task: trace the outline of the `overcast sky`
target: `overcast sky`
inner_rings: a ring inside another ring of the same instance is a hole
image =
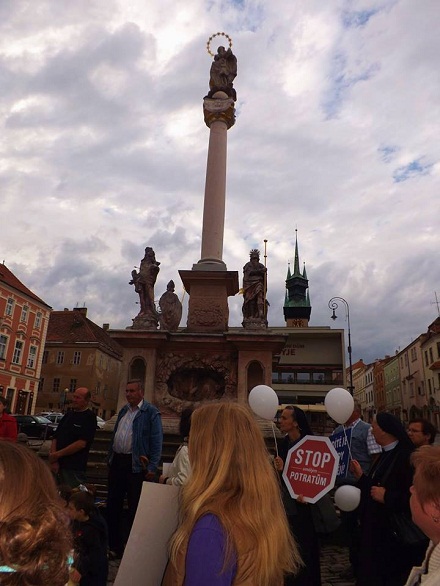
[[[209,131],[203,120],[202,99],[207,94],[211,61],[205,46],[210,35],[221,30],[230,34],[238,61],[236,123],[228,132],[228,169],[224,256],[228,270],[238,270],[240,279],[251,248],[267,246],[269,326],[285,325],[282,311],[288,262],[293,260],[297,227],[301,263],[306,262],[312,308],[310,326],[347,327],[345,311],[342,307],[334,324],[330,318],[329,298],[342,295],[349,303],[354,361],[362,357],[366,363],[406,346],[438,316],[434,291],[440,296],[439,229],[440,141],[439,0],[184,0],[61,0],[43,1],[0,0],[0,258],[22,281],[56,310],[86,305],[91,320],[125,329],[139,310],[136,293],[128,283],[133,266],[139,265],[145,246],[152,246],[162,266],[155,289],[157,300],[173,278],[179,296],[183,294],[178,269],[190,269],[200,258],[203,199]],[[230,326],[240,326],[242,297],[230,299]],[[212,49],[223,43],[214,39]]]

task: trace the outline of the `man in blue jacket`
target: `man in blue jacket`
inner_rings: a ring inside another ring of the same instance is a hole
[[[127,382],[126,389],[127,404],[121,409],[118,415],[109,450],[109,464],[107,514],[107,518],[109,533],[109,546],[111,557],[116,558],[122,557],[124,547],[133,523],[141,493],[143,481],[153,481],[161,458],[163,435],[161,419],[159,410],[145,400],[143,386],[139,380]],[[126,496],[128,505],[128,517],[126,527],[123,527],[123,504]]]

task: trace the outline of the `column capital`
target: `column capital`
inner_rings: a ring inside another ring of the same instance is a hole
[[[224,92],[217,92],[213,98],[205,97],[203,103],[204,118],[206,125],[210,128],[212,123],[218,121],[224,122],[228,129],[235,124],[235,114],[234,101],[232,97],[228,97]]]

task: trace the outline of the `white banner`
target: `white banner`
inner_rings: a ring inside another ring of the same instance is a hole
[[[144,482],[136,516],[114,585],[119,586],[159,586],[161,582],[168,558],[168,543],[177,526],[178,512],[178,503],[179,487],[154,483]]]

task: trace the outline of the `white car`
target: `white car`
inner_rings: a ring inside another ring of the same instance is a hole
[[[64,415],[63,413],[55,412],[42,412],[37,415],[42,416],[43,416],[54,424],[58,425],[59,422]]]
[[[43,415],[53,423],[57,425],[61,419],[61,418],[65,415],[61,413],[49,412],[43,412],[38,415]],[[101,417],[97,416],[97,428],[102,429],[104,425],[105,422]]]

